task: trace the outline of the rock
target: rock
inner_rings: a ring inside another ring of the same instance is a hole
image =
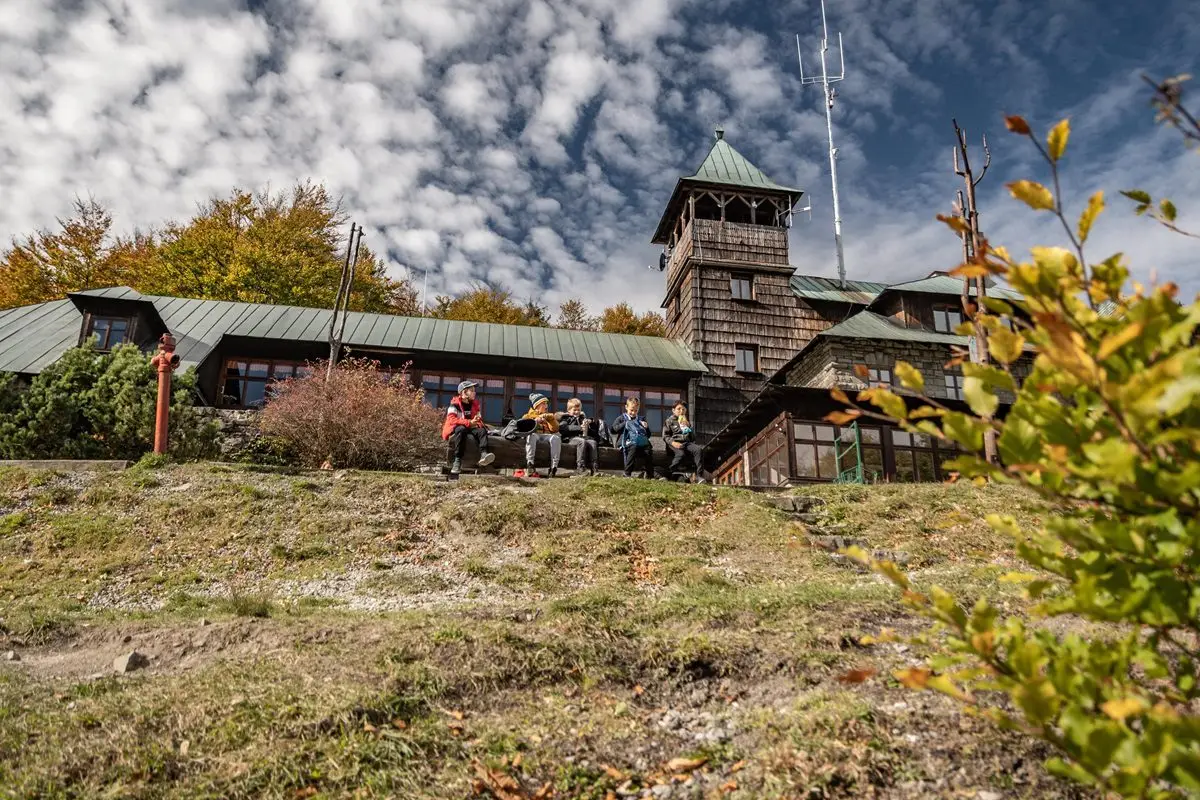
[[[149,665],[149,659],[143,654],[135,650],[127,654],[116,658],[113,662],[113,668],[116,673],[121,674],[126,674]]]
[[[651,793],[654,798],[669,798],[673,793],[673,787],[668,784],[659,784],[652,788]]]
[[[13,662],[21,660],[19,654],[12,650],[8,650],[3,655],[3,660]]]
[[[796,511],[795,500],[792,496],[783,495],[771,498],[771,503],[776,509],[790,513]]]
[[[132,641],[132,636],[127,634],[123,637],[122,642],[124,643],[128,643]]]
[[[205,618],[201,618],[199,621],[199,626],[204,627],[209,625],[210,621]]]
[[[976,795],[977,800],[1002,800],[1002,796],[1000,793],[987,790],[981,790]]]

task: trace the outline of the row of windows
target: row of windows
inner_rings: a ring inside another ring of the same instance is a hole
[[[899,429],[859,426],[859,447],[854,447],[855,429],[814,422],[792,422],[791,446],[794,450],[795,477],[824,481],[834,481],[843,473],[855,471],[861,462],[864,477],[869,483],[886,479],[897,482],[919,482],[944,480],[947,474],[944,463],[959,453],[955,445],[923,434],[913,434]],[[785,433],[779,430],[772,430],[747,449],[746,454],[718,476],[717,483],[732,485],[744,484],[748,477],[751,485],[779,485],[791,475]],[[889,474],[886,464],[885,450],[889,452],[892,466]]]
[[[564,411],[568,400],[578,398],[589,417],[596,414],[598,397],[603,418],[610,423],[623,413],[626,398],[632,396],[639,398],[642,412],[653,430],[658,430],[672,413],[673,406],[681,399],[681,392],[658,388],[584,384],[572,382],[514,379],[429,373],[423,373],[420,378],[426,401],[435,408],[445,409],[456,394],[460,382],[469,378],[478,384],[476,391],[485,421],[498,426],[509,418],[523,416],[531,407],[529,395],[535,392],[546,395],[553,410]],[[274,382],[310,374],[311,369],[306,365],[291,361],[269,361],[229,360],[226,365],[222,396],[224,406],[251,408],[261,407],[270,397],[270,385]],[[381,376],[388,377],[397,374],[397,370],[380,369]]]
[[[547,397],[553,411],[565,411],[568,400],[575,398],[580,400],[584,414],[594,418],[598,411],[609,424],[623,413],[626,398],[631,396],[639,398],[642,413],[653,430],[659,430],[681,397],[681,392],[659,388],[582,384],[576,382],[494,378],[426,373],[421,377],[427,401],[436,408],[445,409],[456,394],[458,384],[467,377],[478,383],[477,393],[485,422],[496,426],[511,418],[523,416],[531,407],[529,395],[535,392]]]

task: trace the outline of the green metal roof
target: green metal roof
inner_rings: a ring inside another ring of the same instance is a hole
[[[963,283],[962,278],[941,274],[934,274],[922,279],[888,286],[890,290],[928,293],[961,296]],[[1022,294],[997,286],[988,286],[988,296],[1006,300],[1023,300]],[[973,287],[970,294],[975,294]]]
[[[694,174],[685,178],[685,180],[771,190],[795,194],[799,194],[800,190],[778,184],[772,180],[728,143],[724,138],[724,131],[719,126],[716,130],[716,139],[708,155]]]
[[[64,299],[35,305],[0,310],[0,372],[37,373],[55,361],[67,350],[77,345],[81,327],[81,314],[69,300]]]
[[[612,334],[351,312],[346,319],[344,342],[347,346],[402,351],[447,352],[546,361],[578,361],[601,365],[698,373],[709,371],[681,341],[656,337]],[[326,343],[331,311],[322,309],[144,295],[122,286],[79,293],[90,296],[143,301],[152,304],[177,341],[177,352],[184,367],[201,363],[225,336]],[[77,344],[81,321],[80,313],[69,299],[0,311],[0,370],[35,374]]]
[[[843,288],[836,278],[795,274],[790,278],[790,286],[794,294],[805,299],[828,301],[866,305],[875,299],[888,285],[883,283],[847,280]]]
[[[966,345],[967,337],[952,334],[902,327],[894,324],[884,317],[869,311],[864,310],[821,332],[817,336],[853,338],[884,339],[888,340]]]
[[[719,127],[715,131],[716,139],[708,154],[694,174],[679,178],[657,226],[652,243],[665,244],[671,228],[682,211],[686,186],[709,184],[721,186],[737,187],[764,192],[787,194],[794,204],[802,195],[802,190],[776,183],[729,144],[724,138],[724,129]]]

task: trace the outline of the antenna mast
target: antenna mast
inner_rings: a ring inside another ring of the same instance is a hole
[[[830,85],[844,79],[845,75],[841,33],[838,33],[838,44],[840,67],[840,73],[835,76],[829,75],[826,66],[826,53],[829,48],[824,0],[821,0],[821,10],[823,34],[820,49],[821,75],[817,76],[804,74],[799,35],[796,35],[798,59],[802,85],[821,84],[824,93],[826,110],[833,201],[835,242],[839,282],[844,289],[845,283],[845,266],[842,235],[842,223],[840,212],[836,163],[837,148],[833,145],[832,122],[832,107],[837,93]]]

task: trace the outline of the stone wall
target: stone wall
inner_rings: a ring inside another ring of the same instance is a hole
[[[260,435],[256,420],[258,412],[254,410],[247,410],[203,407],[196,410],[206,420],[214,420],[219,426],[219,444],[223,458],[234,458],[248,449]]]
[[[949,345],[930,343],[823,337],[827,339],[813,347],[798,364],[791,369],[785,378],[788,385],[827,389],[837,387],[851,392],[867,388],[867,382],[858,377],[854,370],[856,364],[893,369],[896,361],[906,361],[918,369],[924,376],[927,396],[943,400],[950,397],[945,381],[946,374],[961,375],[961,369],[946,370],[945,364],[952,357]],[[1012,366],[1018,381],[1028,375],[1031,362],[1026,356]],[[1010,392],[999,392],[1001,402],[1010,403],[1015,399]],[[893,380],[898,384],[893,371]]]

